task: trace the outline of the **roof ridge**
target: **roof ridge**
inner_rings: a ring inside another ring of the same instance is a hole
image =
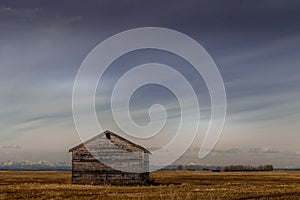
[[[102,135],[102,134],[106,134],[107,133],[112,134],[117,137],[120,138],[120,139],[125,141],[142,150],[147,153],[151,154],[151,152],[142,146],[134,143],[124,138],[113,132],[109,130],[106,130],[102,132],[101,133],[90,138],[76,146],[70,149],[69,148],[69,152],[71,152],[76,149],[80,147],[85,145],[85,144],[98,137]]]

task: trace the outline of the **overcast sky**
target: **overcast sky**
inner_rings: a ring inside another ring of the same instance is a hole
[[[0,161],[13,160],[30,160],[71,161],[67,150],[79,142],[72,116],[72,89],[76,74],[83,60],[96,45],[110,36],[129,29],[148,26],[170,28],[181,32],[193,38],[203,46],[214,60],[223,78],[227,95],[228,107],[225,127],[215,149],[205,160],[194,161],[201,164],[273,164],[277,167],[300,167],[300,58],[300,2],[296,0],[261,0],[257,1],[237,0],[220,1],[215,0],[199,1],[146,1],[134,0],[80,1],[72,0],[50,1],[26,0],[10,1],[0,0]],[[108,98],[113,85],[120,76],[132,67],[143,63],[154,62],[163,63],[173,67],[185,75],[191,82],[199,98],[201,97],[200,108],[204,110],[203,120],[207,119],[205,108],[209,107],[209,97],[205,84],[186,61],[170,53],[154,50],[145,50],[130,53],[121,57],[112,64],[103,83],[98,86],[96,105],[99,119],[105,127],[118,131],[109,114]],[[134,95],[131,102],[133,120],[140,125],[146,125],[149,119],[147,110],[153,103],[160,103],[170,108],[167,113],[172,116],[166,126],[172,130],[178,122],[178,105],[175,96],[165,88],[153,85],[141,88]],[[201,143],[199,139],[192,146],[196,149]],[[192,150],[186,156],[187,160],[193,154]]]

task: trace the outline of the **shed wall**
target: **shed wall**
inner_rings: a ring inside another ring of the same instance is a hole
[[[135,183],[145,183],[149,181],[149,173],[139,173],[142,172],[148,171],[149,167],[149,155],[138,148],[127,142],[112,135],[109,140],[104,134],[84,145],[72,151],[72,183],[77,184],[93,184],[116,183],[124,183],[128,184]],[[122,171],[127,171],[128,169],[133,170],[129,173],[125,173]],[[114,167],[112,168],[107,166],[107,164]]]

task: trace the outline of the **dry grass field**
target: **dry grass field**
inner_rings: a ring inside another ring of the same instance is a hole
[[[160,171],[151,173],[151,177],[156,183],[149,186],[106,186],[71,185],[71,172],[23,171],[0,171],[0,199],[103,199],[107,200],[111,199],[115,200],[122,199],[219,199],[300,199],[300,171],[284,171],[262,172],[220,172],[198,171]]]

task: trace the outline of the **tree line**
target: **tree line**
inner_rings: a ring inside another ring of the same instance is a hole
[[[223,169],[223,171],[273,171],[273,165],[261,165],[257,166],[243,165],[231,165],[229,166],[225,166]],[[219,166],[216,170],[220,170],[220,171],[222,170]]]

